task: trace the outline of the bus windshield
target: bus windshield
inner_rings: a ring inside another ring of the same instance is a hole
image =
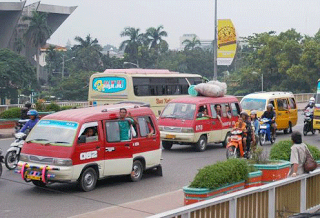
[[[177,119],[192,120],[194,117],[196,106],[195,104],[177,103],[169,103],[165,108],[161,116],[161,118],[170,118]]]
[[[253,110],[264,111],[265,109],[266,103],[266,99],[256,99],[250,98],[246,98],[241,101],[241,105],[242,109],[247,110]]]

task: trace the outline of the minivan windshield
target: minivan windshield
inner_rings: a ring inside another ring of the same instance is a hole
[[[169,103],[165,108],[161,116],[161,118],[168,118],[179,119],[192,120],[194,117],[196,106],[195,104],[179,103]]]
[[[26,140],[27,143],[30,142],[42,143],[43,144],[61,146],[67,146],[71,147],[75,138],[76,132],[78,127],[78,123],[74,122],[67,121],[51,120],[40,120],[37,124],[32,130],[28,136]]]
[[[266,103],[266,99],[259,99],[249,98],[245,98],[241,101],[241,105],[242,109],[247,110],[253,110],[264,111],[265,109]]]

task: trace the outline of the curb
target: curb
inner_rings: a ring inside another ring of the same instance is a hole
[[[0,134],[0,139],[9,138],[10,138],[14,137],[14,133],[8,133],[6,134]]]

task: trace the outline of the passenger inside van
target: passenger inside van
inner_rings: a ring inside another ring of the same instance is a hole
[[[221,105],[220,104],[216,104],[214,107],[217,115],[217,117],[219,120],[222,125],[221,115],[222,117]]]
[[[204,106],[200,106],[199,109],[197,116],[197,120],[201,120],[210,119],[213,118],[208,115],[208,113],[207,108]]]

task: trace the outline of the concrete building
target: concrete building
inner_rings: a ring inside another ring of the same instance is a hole
[[[59,27],[69,16],[77,7],[75,6],[71,7],[43,4],[42,5],[40,1],[26,6],[26,0],[21,2],[0,2],[0,48],[8,48],[12,50],[20,52],[20,54],[25,56],[31,63],[35,65],[35,61],[34,57],[36,53],[36,49],[30,42],[25,34],[29,26],[30,21],[24,21],[22,18],[25,16],[31,16],[32,11],[36,11],[40,13],[47,13],[47,23],[53,34]],[[41,69],[40,78],[44,78],[46,77]]]

